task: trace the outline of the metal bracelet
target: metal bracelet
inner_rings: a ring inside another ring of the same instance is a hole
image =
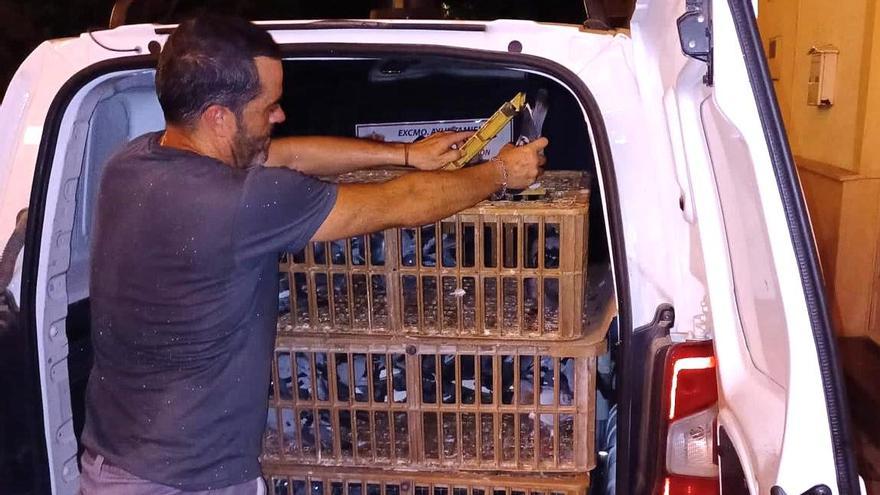
[[[498,194],[503,197],[507,193],[508,179],[509,177],[508,172],[503,160],[496,156],[490,159],[491,162],[494,162],[500,171],[502,176],[502,183],[500,192]]]

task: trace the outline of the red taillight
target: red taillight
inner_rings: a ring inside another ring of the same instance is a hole
[[[715,375],[715,356],[683,357],[672,361],[672,374],[670,388],[667,389],[670,402],[668,416],[668,420],[674,420],[704,409],[717,403],[717,381]]]
[[[673,346],[667,356],[663,386],[664,399],[663,403],[665,448],[660,451],[665,453],[664,477],[658,491],[662,495],[711,495],[720,493],[715,447],[718,396],[715,355],[711,342],[690,342]]]
[[[663,495],[701,495],[719,493],[718,479],[677,476],[670,476],[665,479],[664,486]]]

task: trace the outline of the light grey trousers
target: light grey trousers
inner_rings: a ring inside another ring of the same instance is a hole
[[[160,484],[140,478],[116,466],[109,464],[101,454],[94,455],[87,451],[81,457],[82,467],[78,495],[266,495],[266,487],[262,479],[258,478],[240,484],[222,488],[196,492],[182,491],[176,488]]]

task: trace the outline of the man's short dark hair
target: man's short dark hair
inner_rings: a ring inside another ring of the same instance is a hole
[[[191,127],[206,108],[213,104],[224,105],[240,117],[244,105],[260,93],[261,86],[254,58],[260,56],[281,59],[280,48],[266,31],[243,19],[216,15],[203,15],[180,24],[169,37],[160,55],[156,75],[156,89],[167,123]]]

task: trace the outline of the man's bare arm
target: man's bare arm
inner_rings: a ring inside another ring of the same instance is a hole
[[[343,184],[339,186],[336,203],[325,221],[311,239],[317,241],[334,240],[393,227],[422,225],[447,217],[484,199],[499,188],[506,179],[509,188],[524,188],[533,183],[546,160],[540,152],[547,144],[547,140],[542,138],[520,148],[506,147],[499,155],[500,162],[494,161],[454,171],[413,172],[385,183],[375,184]]]
[[[266,166],[285,167],[294,169],[308,175],[319,176],[329,176],[372,167],[387,165],[402,165],[407,164],[423,170],[434,170],[460,157],[460,152],[451,146],[461,143],[470,136],[470,132],[456,133],[443,132],[435,134],[421,141],[409,144],[405,147],[403,143],[392,143],[353,138],[322,136],[287,137],[275,139],[271,142]]]

